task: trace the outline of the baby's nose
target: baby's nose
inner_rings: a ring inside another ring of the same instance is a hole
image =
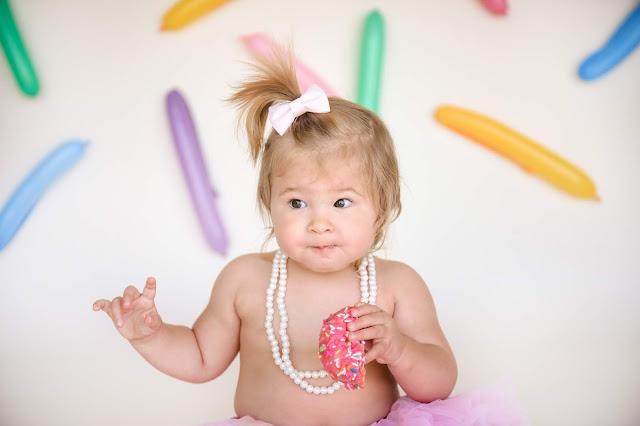
[[[330,221],[325,214],[316,214],[314,216],[309,224],[308,231],[319,234],[332,231],[333,227]]]

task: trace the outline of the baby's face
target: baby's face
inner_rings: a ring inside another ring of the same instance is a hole
[[[308,269],[318,272],[329,272],[341,270],[362,257],[372,246],[375,234],[376,209],[370,197],[366,181],[358,162],[334,156],[324,159],[322,167],[313,156],[306,154],[297,154],[281,172],[272,177],[271,198],[270,210],[276,238],[279,245],[285,254]]]

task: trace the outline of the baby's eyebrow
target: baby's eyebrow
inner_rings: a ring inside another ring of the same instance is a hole
[[[335,192],[346,192],[348,191],[353,192],[361,197],[363,197],[361,193],[359,191],[352,187],[341,187],[343,188],[339,188],[335,189]]]
[[[349,191],[354,193],[361,197],[363,197],[363,195],[357,190],[353,187],[341,187],[333,189],[333,192],[340,193],[347,192]],[[288,187],[279,192],[278,196],[281,197],[287,194],[292,192],[296,192],[300,191],[300,187]]]
[[[279,195],[280,197],[287,194],[288,193],[298,191],[298,188],[296,187],[288,187],[281,191],[280,191]]]

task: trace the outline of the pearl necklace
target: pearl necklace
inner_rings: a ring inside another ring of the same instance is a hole
[[[287,332],[288,318],[284,300],[286,291],[287,273],[287,256],[279,249],[274,256],[270,284],[266,293],[266,305],[267,311],[265,325],[267,337],[271,345],[275,364],[298,385],[309,393],[317,394],[332,394],[343,386],[342,382],[335,381],[332,386],[320,387],[309,384],[305,379],[315,379],[327,377],[328,373],[324,370],[308,371],[300,371],[294,368],[289,357],[290,351],[290,342]],[[360,278],[361,302],[375,305],[377,293],[375,262],[372,253],[363,257],[358,270]],[[282,342],[282,352],[280,352],[279,346],[272,323],[275,311],[273,305],[274,295],[277,285],[279,285],[276,302],[277,302],[280,319],[279,335]]]

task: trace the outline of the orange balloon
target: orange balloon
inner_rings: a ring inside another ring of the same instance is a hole
[[[560,189],[578,198],[594,199],[599,200],[594,183],[583,171],[538,143],[508,127],[490,118],[475,112],[453,106],[440,106],[435,112],[435,119],[445,126],[465,136],[510,159],[518,164],[528,172],[538,175]]]

